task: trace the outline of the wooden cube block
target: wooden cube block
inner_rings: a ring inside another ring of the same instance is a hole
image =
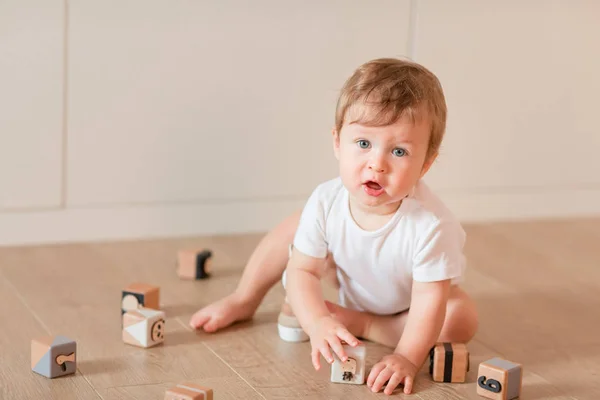
[[[484,362],[479,365],[477,385],[477,394],[490,399],[499,400],[510,400],[519,397],[521,393],[522,383],[522,365],[515,363],[496,357]]]
[[[165,313],[161,311],[142,307],[136,310],[128,311],[123,315],[123,319],[122,338],[125,343],[140,347],[148,348],[164,342],[165,326]]]
[[[348,357],[346,362],[342,362],[337,355],[333,352],[334,361],[331,367],[331,375],[330,379],[332,383],[364,384],[365,378],[366,347],[363,343],[359,343],[356,347],[353,347],[344,342],[342,342],[343,347]]]
[[[127,311],[134,310],[140,307],[155,309],[159,309],[159,287],[143,283],[133,283],[122,290],[122,296],[121,305],[122,315]]]
[[[178,253],[177,266],[177,272],[180,278],[194,280],[210,278],[212,253],[208,250],[199,251],[195,250],[183,250]]]
[[[164,400],[213,400],[213,393],[212,389],[192,383],[185,383],[179,384],[172,388],[166,391],[165,395]]]
[[[430,374],[435,382],[439,382],[460,383],[465,382],[470,366],[469,352],[465,344],[459,343],[438,343],[430,350]]]
[[[53,378],[75,373],[76,371],[76,342],[64,336],[45,336],[31,340],[31,367],[34,372],[49,378]]]

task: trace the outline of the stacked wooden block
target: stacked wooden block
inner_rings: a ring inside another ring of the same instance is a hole
[[[148,348],[164,342],[165,326],[165,313],[159,309],[159,301],[160,295],[158,287],[143,283],[133,283],[125,288],[122,292],[121,306],[122,324],[122,339],[125,343],[139,347]]]

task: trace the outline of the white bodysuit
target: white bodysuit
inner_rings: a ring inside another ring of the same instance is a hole
[[[419,182],[412,193],[405,199],[393,217],[382,227],[374,231],[365,231],[356,224],[350,213],[348,192],[339,177],[320,184],[312,193],[303,211],[293,245],[299,251],[312,257],[325,258],[329,252],[338,267],[337,276],[340,283],[339,300],[341,306],[382,315],[394,314],[409,309],[413,281],[427,282],[451,279],[454,285],[461,281],[466,265],[463,249],[465,241],[465,233],[459,222],[423,181]]]

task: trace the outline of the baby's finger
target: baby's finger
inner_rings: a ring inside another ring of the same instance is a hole
[[[408,394],[412,393],[413,384],[414,378],[411,376],[406,376],[404,384],[404,393],[406,394]]]
[[[373,366],[367,379],[367,387],[372,387],[373,384],[380,373],[386,366],[386,365],[382,363],[378,363]]]
[[[315,370],[319,370],[321,366],[320,363],[320,353],[318,349],[319,348],[314,347],[311,352],[311,356],[313,365],[315,369]]]
[[[320,346],[320,351],[323,356],[327,361],[329,364],[333,363],[334,360],[328,343],[326,342],[325,341],[321,347]]]
[[[326,339],[333,350],[338,356],[341,361],[344,362],[346,361],[347,357],[346,353],[338,337],[334,335]]]
[[[371,389],[372,389],[373,392],[379,392],[386,382],[389,380],[393,373],[393,370],[390,368],[385,368],[385,369],[381,371],[375,380]]]
[[[391,395],[398,385],[401,383],[403,376],[404,375],[399,372],[395,372],[389,380],[384,391],[385,394],[390,395]]]
[[[357,338],[353,335],[346,329],[340,328],[337,333],[338,337],[342,339],[351,346],[357,346],[359,342]]]

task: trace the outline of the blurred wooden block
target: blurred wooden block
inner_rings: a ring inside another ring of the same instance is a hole
[[[465,382],[470,366],[468,349],[465,344],[459,343],[438,343],[430,350],[430,374],[435,382],[439,382],[460,383]]]
[[[122,338],[125,343],[140,347],[146,348],[151,347],[164,342],[165,324],[165,312],[146,308],[140,308],[136,310],[127,311],[123,316]]]
[[[143,283],[133,283],[122,290],[121,310],[123,314],[128,311],[137,309],[141,307],[149,308],[159,310],[159,300],[160,294],[159,287]]]
[[[48,378],[54,378],[75,373],[76,371],[76,342],[64,336],[45,336],[31,340],[31,365],[32,371]]]
[[[194,280],[205,279],[209,277],[212,269],[212,252],[208,250],[204,250],[200,251],[196,250],[182,250],[178,253],[177,262],[177,273],[181,279],[185,279]]]
[[[521,364],[514,363],[497,357],[484,362],[479,365],[477,385],[477,394],[490,399],[499,400],[510,400],[519,397],[521,393],[522,383],[522,377],[523,373]]]
[[[192,383],[186,383],[179,384],[174,387],[167,390],[165,394],[164,400],[213,400],[213,393],[212,389]]]
[[[346,362],[342,362],[337,355],[333,352],[334,361],[331,367],[331,375],[330,380],[334,383],[359,384],[364,384],[365,380],[366,347],[363,343],[359,343],[356,347],[353,347],[344,342],[342,342],[343,347],[348,357]]]

